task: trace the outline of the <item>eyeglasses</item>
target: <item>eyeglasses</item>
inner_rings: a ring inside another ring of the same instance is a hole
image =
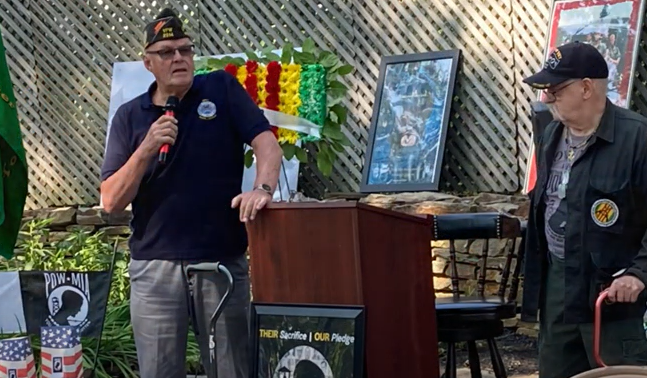
[[[550,101],[555,101],[557,98],[558,93],[562,91],[562,90],[576,82],[578,81],[576,80],[554,90],[549,90],[547,89],[543,91],[546,96],[549,100]]]
[[[189,57],[193,56],[194,52],[194,45],[189,45],[187,46],[183,46],[176,48],[166,48],[154,51],[147,51],[147,53],[159,55],[162,59],[166,60],[171,59],[175,56],[177,50],[181,56],[185,57]]]

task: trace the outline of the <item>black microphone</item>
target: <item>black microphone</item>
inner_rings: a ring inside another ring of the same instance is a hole
[[[166,104],[164,108],[165,112],[165,115],[169,116],[174,117],[174,110],[177,106],[179,102],[178,98],[174,96],[169,96]],[[170,146],[169,144],[163,144],[160,149],[158,161],[163,164],[166,162],[166,159]]]

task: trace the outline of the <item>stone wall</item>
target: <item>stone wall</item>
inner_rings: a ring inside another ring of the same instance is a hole
[[[529,204],[525,196],[511,196],[482,193],[475,196],[463,197],[440,193],[423,192],[421,193],[406,193],[390,195],[370,195],[360,200],[365,203],[406,213],[421,214],[434,214],[500,211],[523,219],[527,217]],[[59,208],[25,211],[24,220],[51,218],[48,241],[53,242],[65,239],[72,231],[80,229],[91,231],[101,230],[109,237],[120,236],[126,248],[126,237],[131,233],[128,226],[131,216],[130,209],[118,214],[108,214],[100,207],[65,207]],[[457,268],[460,279],[459,288],[468,295],[475,293],[479,259],[483,244],[482,240],[474,241],[456,241],[455,246],[457,253]],[[435,289],[438,297],[450,295],[451,289],[449,258],[449,243],[445,241],[431,241],[432,265]],[[500,273],[505,263],[505,250],[508,245],[506,241],[490,240],[488,249],[486,293],[494,293],[499,289]],[[534,325],[521,324],[517,319],[511,319],[506,325],[513,328],[518,328],[517,332],[529,335],[536,335],[537,331]]]
[[[42,242],[55,242],[66,239],[73,232],[79,230],[94,232],[101,230],[108,237],[114,237],[119,236],[123,241],[120,247],[127,248],[127,238],[130,234],[129,222],[131,218],[131,211],[128,209],[118,214],[109,214],[99,207],[63,207],[59,208],[54,208],[34,210],[25,210],[23,217],[23,223],[39,219],[52,219],[48,229],[48,240]]]

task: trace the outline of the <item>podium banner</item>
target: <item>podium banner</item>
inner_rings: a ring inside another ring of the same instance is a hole
[[[254,377],[264,378],[305,377],[338,378],[336,377],[357,378],[363,377],[364,346],[364,307],[338,306],[319,306],[259,304],[253,303],[252,332],[254,336]]]

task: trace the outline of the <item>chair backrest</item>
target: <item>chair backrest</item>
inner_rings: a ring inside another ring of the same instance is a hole
[[[433,215],[433,240],[445,240],[449,241],[451,291],[454,298],[459,298],[461,291],[459,287],[459,277],[456,253],[456,240],[474,241],[476,239],[483,239],[483,245],[476,270],[473,279],[477,279],[477,296],[484,298],[487,279],[489,244],[490,239],[508,239],[505,248],[505,262],[501,274],[501,280],[498,287],[497,296],[504,299],[509,280],[510,282],[510,289],[507,300],[511,302],[516,300],[519,287],[519,277],[524,256],[524,241],[526,222],[506,214],[490,212],[482,213],[465,213]],[[513,271],[511,272],[512,263],[515,258],[517,260]],[[519,243],[517,238],[522,238]]]

